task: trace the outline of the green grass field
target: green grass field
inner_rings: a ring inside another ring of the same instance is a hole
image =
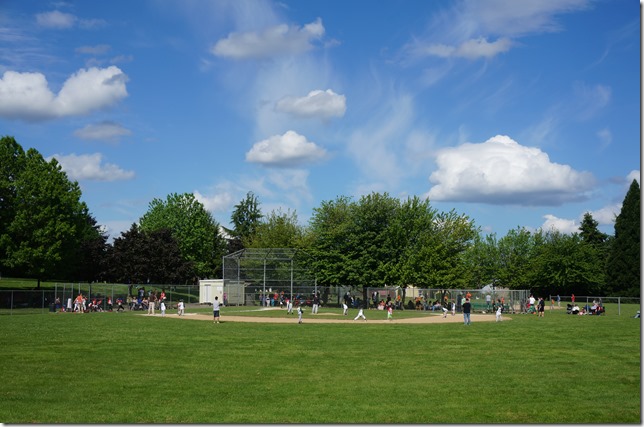
[[[266,324],[226,322],[226,318],[249,308],[222,308],[223,323],[140,316],[130,312],[77,314],[53,313],[1,316],[0,325],[4,374],[0,394],[0,423],[574,423],[641,423],[641,389],[640,320],[631,317],[640,306],[622,306],[622,316],[566,316],[565,310],[547,311],[544,319],[529,315],[511,315],[512,321],[463,324],[296,324]],[[396,312],[396,316],[418,316],[418,312]],[[269,315],[284,316],[284,312],[274,311]],[[251,313],[265,317],[268,312]]]

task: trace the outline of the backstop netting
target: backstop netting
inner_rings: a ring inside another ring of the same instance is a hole
[[[287,297],[293,301],[310,297],[317,287],[315,275],[312,269],[312,258],[305,250],[290,248],[246,248],[223,257],[223,274],[224,289],[234,286],[243,286],[245,294],[245,305],[273,305],[283,297]]]

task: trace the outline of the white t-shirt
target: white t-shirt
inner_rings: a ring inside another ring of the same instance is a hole
[[[213,311],[219,311],[220,309],[220,304],[219,300],[214,300],[213,303]]]

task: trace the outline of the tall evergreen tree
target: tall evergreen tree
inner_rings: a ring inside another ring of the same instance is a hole
[[[607,288],[612,295],[631,296],[640,296],[640,187],[637,180],[633,180],[623,202],[621,210],[615,221],[615,234],[611,246],[607,264]]]
[[[583,241],[597,248],[604,244],[608,237],[605,233],[601,232],[598,228],[599,223],[593,218],[591,212],[585,212],[582,222],[579,228],[581,237]]]
[[[231,221],[234,227],[233,229],[224,228],[230,237],[228,244],[228,251],[230,254],[246,247],[253,238],[263,216],[261,212],[260,203],[257,197],[252,192],[248,192],[245,199],[236,205],[231,216]]]

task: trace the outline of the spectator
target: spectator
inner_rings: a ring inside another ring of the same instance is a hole
[[[466,298],[464,303],[463,303],[462,307],[464,318],[464,323],[465,325],[469,325],[471,324],[471,320],[470,316],[471,312],[471,304],[469,298]]]

